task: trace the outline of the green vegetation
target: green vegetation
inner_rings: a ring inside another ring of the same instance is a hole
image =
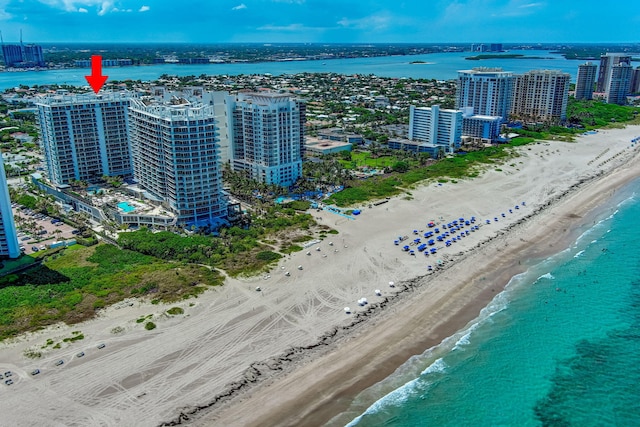
[[[327,201],[341,207],[348,206],[374,199],[378,199],[395,195],[402,193],[408,187],[420,181],[430,179],[445,183],[451,179],[459,179],[475,177],[487,166],[501,162],[515,155],[511,148],[533,142],[532,138],[517,138],[508,144],[491,147],[480,151],[470,152],[464,155],[449,157],[427,166],[422,166],[417,162],[409,162],[410,166],[406,172],[394,172],[388,177],[377,176],[366,180],[350,181],[350,187],[331,196]]]
[[[180,307],[172,307],[166,311],[167,314],[172,315],[177,315],[182,314],[184,313],[184,309]]]
[[[152,322],[147,322],[145,325],[145,329],[148,330],[152,330],[156,328],[156,324]]]
[[[343,155],[343,159],[338,161],[344,168],[352,170],[360,167],[377,168],[381,169],[391,167],[400,160],[395,156],[391,155],[376,156],[370,152],[364,152],[360,151],[356,152],[347,152],[345,151]]]
[[[293,201],[283,204],[284,207],[291,208],[298,211],[304,211],[308,210],[311,206],[311,202],[304,200],[295,200],[297,201]]]
[[[47,256],[42,263],[19,275],[10,274],[0,277],[0,340],[27,331],[31,331],[61,321],[71,324],[93,317],[96,312],[96,301],[103,302],[97,306],[112,304],[132,295],[153,295],[155,299],[168,302],[199,294],[209,286],[222,284],[222,278],[214,271],[206,267],[175,262],[168,262],[146,255],[104,244],[90,247],[73,246],[63,250],[55,257]],[[75,334],[69,341],[81,339],[81,334]]]
[[[298,213],[292,208],[277,205],[272,207],[264,207],[267,214],[254,220],[251,228],[247,229],[236,227],[221,230],[218,237],[197,235],[181,236],[171,232],[163,232],[153,233],[146,229],[119,235],[118,243],[124,248],[161,259],[202,264],[223,269],[232,276],[256,274],[264,270],[267,266],[282,256],[262,242],[268,237],[274,236],[281,242],[283,248],[288,248],[296,236],[315,225],[311,215]]]
[[[608,104],[601,101],[593,100],[577,100],[570,98],[567,108],[567,119],[570,123],[582,125],[586,130],[606,127],[614,123],[623,123],[640,124],[640,117],[637,116],[640,112],[640,108],[636,107],[615,105],[616,104]],[[559,131],[556,126],[552,131]]]

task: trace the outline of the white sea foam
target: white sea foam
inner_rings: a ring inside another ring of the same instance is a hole
[[[582,250],[578,252],[574,255],[574,258],[578,258],[584,254],[585,250]]]
[[[351,421],[347,426],[355,426],[366,415],[374,414],[389,406],[400,406],[417,393],[421,393],[428,380],[426,376],[437,373],[444,373],[448,367],[442,358],[439,358],[421,372],[420,377],[416,378],[397,388],[376,401],[362,414]]]
[[[420,374],[423,375],[427,375],[433,373],[441,373],[445,372],[448,367],[448,366],[442,358],[439,358],[435,361]]]
[[[544,274],[538,277],[536,281],[536,282],[540,280],[540,279],[544,279],[553,280],[556,278],[549,272],[549,273]]]

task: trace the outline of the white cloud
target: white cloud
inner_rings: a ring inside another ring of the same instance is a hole
[[[238,10],[247,9],[247,6],[243,3],[234,7],[233,6],[231,10]]]
[[[150,7],[146,5],[144,5],[140,7],[139,12],[145,12],[150,10]]]
[[[356,19],[352,19],[344,18],[337,22],[337,24],[345,28],[364,30],[381,30],[386,29],[389,25],[391,21],[390,16],[386,14],[378,14]]]
[[[80,9],[79,7],[77,11],[80,13],[88,13],[88,10],[84,8],[81,7]]]

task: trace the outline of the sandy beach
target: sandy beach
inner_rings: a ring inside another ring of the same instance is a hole
[[[13,372],[14,385],[1,385],[2,424],[17,426],[46,425],[154,426],[184,424],[202,426],[305,425],[344,424],[345,420],[332,418],[347,408],[356,394],[391,374],[401,364],[464,327],[518,273],[537,261],[568,246],[583,229],[591,225],[616,190],[640,175],[638,144],[631,148],[631,139],[640,136],[640,125],[578,137],[574,143],[544,142],[518,148],[518,156],[491,167],[478,178],[441,184],[424,184],[379,206],[362,207],[362,214],[353,220],[325,211],[312,213],[318,221],[340,232],[282,260],[268,275],[247,279],[229,279],[224,285],[197,298],[164,307],[133,299],[106,309],[97,319],[71,326],[59,325],[0,344],[0,373]],[[438,242],[438,253],[427,257],[418,251],[412,256],[393,243],[401,235],[410,241],[428,231],[427,222],[445,223],[475,216],[480,227],[448,247]],[[136,319],[148,315],[159,327],[149,332]],[[61,342],[78,330],[86,337],[76,342]],[[165,311],[177,305],[185,310],[183,315],[170,316]],[[62,344],[60,349],[42,348],[49,338]],[[43,356],[34,360],[24,356],[27,350],[39,350]],[[369,302],[362,307],[357,302],[363,297]],[[38,367],[40,374],[30,375]]]

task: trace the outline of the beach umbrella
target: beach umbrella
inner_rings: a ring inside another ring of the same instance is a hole
[[[302,265],[299,265],[298,268],[300,270],[304,269],[303,268]]]
[[[394,286],[395,288],[395,285],[393,281],[390,281],[389,284],[389,286],[393,288]]]
[[[329,245],[332,246],[333,246],[333,242],[329,242]]]
[[[344,307],[344,310],[346,314],[350,314],[351,312],[351,311],[350,307]]]
[[[377,289],[374,291],[376,295],[381,296],[381,290]]]

